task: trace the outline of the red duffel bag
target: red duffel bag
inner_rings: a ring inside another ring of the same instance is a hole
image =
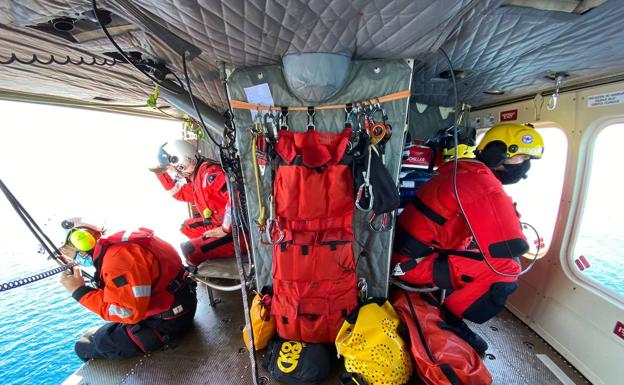
[[[403,322],[408,328],[411,342],[411,351],[414,358],[416,370],[421,379],[428,385],[492,385],[492,379],[491,375],[474,349],[466,342],[451,331],[445,330],[440,327],[444,322],[440,314],[440,310],[434,297],[429,294],[414,293],[405,291],[398,291],[394,297],[393,306]]]

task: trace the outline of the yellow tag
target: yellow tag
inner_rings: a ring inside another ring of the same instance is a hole
[[[301,352],[303,347],[301,342],[289,341],[291,342],[284,342],[281,347],[278,358],[277,363],[279,370],[285,373],[290,373],[296,369]]]
[[[205,208],[203,212],[203,217],[206,219],[208,219],[212,217],[213,213],[211,209],[209,208]]]

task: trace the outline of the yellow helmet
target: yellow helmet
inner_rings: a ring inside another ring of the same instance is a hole
[[[77,250],[85,252],[92,250],[95,246],[98,238],[105,232],[104,228],[83,221],[82,218],[74,217],[62,221],[61,226],[65,234],[64,242],[63,244],[71,247]]]
[[[86,252],[91,250],[95,247],[96,243],[96,239],[94,235],[86,229],[77,228],[72,231],[69,235],[67,245],[71,246],[80,251]]]
[[[529,124],[519,124],[507,123],[496,125],[487,131],[476,148],[477,153],[481,153],[489,144],[497,142],[505,145],[505,149],[500,148],[503,152],[501,161],[519,154],[524,154],[529,156],[533,159],[538,159],[542,157],[544,149],[544,144],[542,136]]]

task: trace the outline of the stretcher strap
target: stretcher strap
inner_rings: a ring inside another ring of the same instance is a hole
[[[350,103],[354,106],[365,105],[369,105],[377,103],[384,103],[402,99],[406,99],[410,97],[410,90],[404,90],[398,92],[355,103]],[[230,104],[233,109],[265,111],[271,110],[272,111],[280,111],[282,107],[278,106],[265,106],[246,102],[238,100],[231,100]],[[345,104],[337,104],[335,105],[327,105],[315,107],[315,110],[331,110],[336,109],[341,110],[345,109]],[[308,106],[294,107],[288,106],[288,111],[308,111]]]

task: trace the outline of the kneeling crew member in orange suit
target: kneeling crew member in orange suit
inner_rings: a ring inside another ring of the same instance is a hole
[[[398,228],[395,236],[393,260],[395,264],[394,275],[407,282],[419,285],[434,285],[446,290],[447,294],[442,311],[448,327],[465,339],[482,354],[488,345],[462,322],[463,318],[479,323],[485,322],[502,310],[508,297],[518,287],[517,276],[521,269],[519,257],[528,251],[529,247],[521,228],[518,215],[511,199],[504,191],[503,184],[513,184],[525,177],[532,159],[541,159],[543,152],[543,140],[538,132],[530,126],[517,124],[502,124],[492,128],[486,133],[475,151],[476,159],[459,159],[457,169],[457,193],[466,216],[462,212],[455,196],[453,177],[453,161],[440,167],[437,175],[420,187],[414,200],[408,204],[398,219]],[[466,221],[469,222],[483,254],[473,246],[473,238]]]
[[[199,213],[185,221],[180,230],[191,240],[181,245],[182,252],[188,263],[196,266],[209,259],[234,257],[235,250],[230,232],[231,228],[229,197],[227,190],[226,177],[220,165],[203,157],[197,153],[197,143],[193,141],[177,140],[161,146],[158,156],[159,165],[149,169],[156,174],[162,186],[176,199],[194,204]],[[177,176],[174,180],[166,170],[173,170]]]
[[[188,278],[180,257],[171,245],[156,237],[151,230],[143,228],[133,231],[119,232],[105,237],[103,228],[82,222],[79,217],[63,221],[62,225],[67,233],[61,250],[64,255],[87,265],[92,262],[95,267],[95,288],[85,285],[80,268],[75,266],[72,271],[61,274],[60,282],[75,300],[110,323],[89,332],[75,343],[75,352],[84,361],[91,359],[123,359],[159,349],[171,340],[184,334],[192,328],[197,302],[194,284]]]

